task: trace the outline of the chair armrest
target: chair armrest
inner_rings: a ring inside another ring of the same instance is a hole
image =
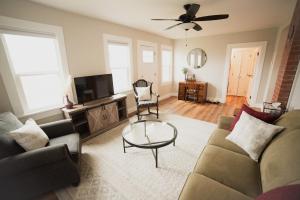
[[[52,146],[51,146],[38,149],[19,154],[5,158],[0,160],[0,177],[9,176],[9,175],[18,174],[29,170],[47,165],[64,160],[69,159],[71,159],[70,156],[67,145],[63,144]]]
[[[73,124],[70,119],[65,119],[67,120],[61,120],[44,124],[40,125],[41,129],[47,134],[49,138],[54,138],[70,134],[70,133],[74,133],[75,131]]]
[[[219,116],[218,125],[217,127],[221,129],[230,130],[230,127],[232,122],[234,118],[235,117],[225,116],[221,116],[220,118]]]

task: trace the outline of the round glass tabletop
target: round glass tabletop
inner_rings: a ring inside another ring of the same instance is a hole
[[[123,139],[130,145],[142,148],[159,148],[167,145],[174,142],[177,136],[177,130],[175,126],[167,122],[162,121],[158,120],[142,120],[131,123],[123,129]]]

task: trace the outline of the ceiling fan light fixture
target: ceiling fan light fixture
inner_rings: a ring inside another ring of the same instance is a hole
[[[190,22],[188,23],[184,23],[179,26],[182,28],[182,29],[188,31],[186,30],[194,29],[192,28],[196,25],[194,23]]]

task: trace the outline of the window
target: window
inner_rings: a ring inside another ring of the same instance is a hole
[[[154,61],[154,52],[151,50],[143,50],[142,53],[142,57],[143,63],[153,63]]]
[[[64,86],[63,81],[63,73],[59,50],[58,49],[58,43],[55,37],[50,37],[42,35],[30,35],[27,33],[4,33],[1,34],[2,40],[5,46],[7,57],[9,61],[10,69],[20,101],[23,110],[21,114],[27,114],[52,108],[58,107],[63,105],[63,90]]]
[[[104,35],[106,55],[106,62],[108,70],[112,73],[113,78],[114,92],[116,93],[125,92],[131,90],[131,42],[130,40],[126,38],[108,35]]]
[[[162,69],[161,82],[164,83],[171,82],[172,78],[171,74],[172,72],[172,50],[169,48],[166,48],[162,49],[162,58],[161,56],[162,62]]]

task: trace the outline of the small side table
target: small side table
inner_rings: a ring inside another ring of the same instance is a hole
[[[277,107],[274,106],[274,102],[263,102],[263,112],[272,114],[273,115],[280,115],[284,113],[285,111],[286,113],[286,109],[284,105],[283,104],[279,104],[281,105]]]

